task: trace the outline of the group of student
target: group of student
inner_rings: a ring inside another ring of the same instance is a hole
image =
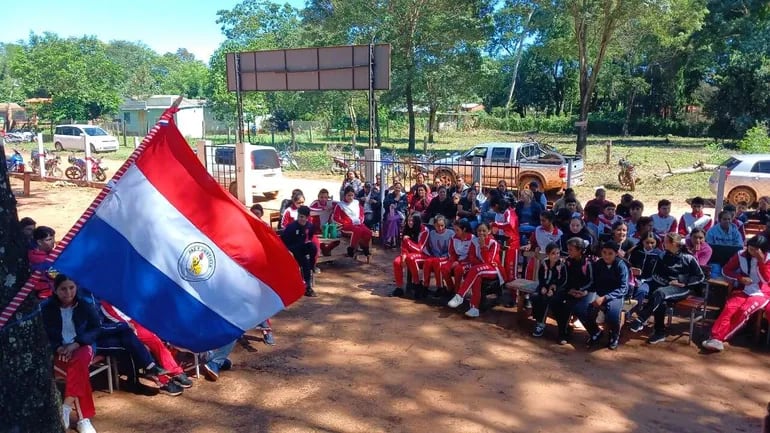
[[[83,288],[79,288],[75,277],[60,273],[48,268],[46,261],[56,246],[55,231],[48,226],[38,226],[32,218],[26,217],[20,220],[21,230],[28,247],[28,257],[31,270],[40,272],[40,278],[34,280],[34,294],[39,302],[42,320],[54,358],[55,365],[63,374],[65,380],[62,409],[62,420],[66,428],[70,427],[72,417],[76,419],[75,429],[81,433],[94,433],[95,429],[91,421],[96,412],[92,395],[89,369],[97,350],[125,353],[138,371],[127,371],[128,375],[135,378],[140,375],[158,384],[160,392],[173,396],[181,395],[184,389],[192,386],[192,382],[176,359],[177,350],[168,346],[155,334],[105,300],[101,300]],[[204,376],[209,380],[217,381],[220,371],[229,369],[232,364],[227,357],[235,345],[235,340],[224,347],[198,354]],[[269,321],[265,321],[257,327],[263,332],[264,342],[271,345],[275,343]]]
[[[625,314],[630,332],[641,332],[652,318],[654,327],[647,340],[651,345],[665,341],[666,312],[672,304],[702,290],[706,283],[704,269],[728,280],[734,287],[702,348],[721,352],[725,341],[744,325],[752,314],[770,304],[770,241],[766,233],[746,239],[744,224],[749,217],[762,223],[768,222],[768,198],[760,198],[757,212],[749,213],[745,204],[735,207],[727,204],[719,213],[716,225],[703,211],[705,201],[697,196],[690,201],[691,209],[679,218],[670,215],[671,201],[661,199],[656,213],[643,217],[644,204],[626,194],[619,205],[609,202],[604,189],[598,188],[594,198],[582,206],[571,189],[547,211],[537,190],[522,190],[517,202],[502,183],[498,188],[487,191],[485,212],[477,201],[469,209],[480,208],[472,215],[430,215],[411,207],[401,234],[401,252],[392,262],[396,287],[390,295],[399,297],[412,290],[416,300],[429,294],[455,309],[470,298],[466,317],[479,317],[483,280],[496,280],[505,285],[522,276],[537,282],[537,288],[528,300],[535,323],[533,334],[536,338],[545,334],[547,317],[552,314],[557,324],[557,339],[560,344],[569,344],[571,318],[576,317],[588,331],[587,346],[597,345],[607,333],[607,348],[617,349],[620,339],[621,316]],[[476,197],[472,189],[453,191],[461,200]],[[530,251],[533,258],[525,262],[518,251]],[[446,188],[439,185],[434,192],[438,198]],[[596,321],[603,315],[604,331]],[[404,271],[410,279],[404,287]],[[429,187],[418,184],[412,190]],[[429,285],[435,274],[435,288]]]

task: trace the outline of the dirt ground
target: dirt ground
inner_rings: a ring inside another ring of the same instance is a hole
[[[688,328],[684,319],[676,321],[667,342],[650,348],[642,338],[625,330],[619,351],[584,349],[584,331],[577,330],[569,346],[556,345],[554,326],[549,326],[543,339],[530,337],[532,323],[518,323],[514,309],[499,307],[474,320],[465,319],[458,311],[385,296],[393,287],[391,262],[395,252],[377,250],[370,265],[343,258],[325,266],[316,281],[317,298],[304,298],[273,319],[277,346],[265,346],[254,331],[233,351],[234,370],[223,373],[216,384],[200,378],[180,397],[95,391],[97,414],[93,422],[99,432],[332,432],[336,433],[405,432],[759,432],[769,397],[770,361],[767,348],[758,346],[747,335],[739,336],[724,354],[707,356],[678,336]],[[34,182],[31,197],[18,199],[20,216],[30,216],[64,234],[99,191]],[[14,190],[21,190],[21,182],[14,180]]]

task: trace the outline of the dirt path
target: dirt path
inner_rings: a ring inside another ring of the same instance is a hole
[[[557,346],[552,325],[542,340],[529,337],[532,323],[518,324],[513,310],[500,307],[471,322],[454,310],[385,297],[393,287],[390,263],[394,253],[377,250],[371,265],[344,259],[325,266],[317,279],[318,298],[304,298],[274,319],[277,345],[269,348],[253,333],[233,352],[234,369],[213,383],[200,379],[180,397],[150,396],[119,391],[111,395],[96,391],[97,415],[93,422],[100,433],[113,432],[348,432],[352,433],[387,432],[694,432],[757,432],[769,397],[770,363],[766,348],[758,348],[741,336],[725,354],[706,356],[679,338],[650,348],[640,338],[627,332],[617,353],[602,349],[588,352],[583,346],[584,331],[577,331],[570,346]],[[19,212],[64,233],[80,215],[98,190],[33,183],[33,197],[19,199]],[[678,336],[688,325],[679,319],[671,333]]]

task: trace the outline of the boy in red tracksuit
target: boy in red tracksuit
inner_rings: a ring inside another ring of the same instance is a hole
[[[422,224],[422,220],[419,213],[414,213],[408,221],[403,231],[403,239],[401,245],[401,254],[394,259],[393,264],[394,275],[397,287],[389,296],[404,296],[403,283],[403,270],[405,266],[411,274],[411,283],[415,286],[420,285],[419,272],[419,267],[424,264],[426,257],[423,251],[427,243],[429,235],[429,230]]]
[[[721,313],[712,326],[710,338],[702,343],[702,348],[713,351],[720,351],[724,350],[723,342],[733,336],[749,319],[753,313],[760,310],[770,304],[770,249],[770,241],[760,234],[748,240],[746,249],[732,256],[723,269],[724,276],[736,280],[743,290],[734,290],[729,296]]]
[[[141,343],[145,345],[149,351],[162,367],[169,372],[169,375],[159,375],[158,380],[161,384],[161,390],[173,395],[177,395],[181,394],[181,388],[188,388],[192,386],[192,382],[187,376],[184,371],[178,364],[164,343],[155,334],[148,330],[118,309],[102,299],[101,302],[101,309],[105,317],[109,320],[116,323],[127,323],[131,328]]]
[[[688,237],[693,228],[700,228],[707,232],[711,228],[713,223],[710,215],[704,214],[703,210],[705,203],[704,199],[700,197],[696,197],[691,200],[691,212],[684,213],[679,221],[678,228],[678,233],[684,237]]]
[[[479,307],[481,300],[481,287],[483,279],[499,279],[500,283],[503,283],[500,261],[500,250],[498,242],[490,236],[490,230],[486,223],[480,223],[477,229],[478,237],[473,239],[468,255],[472,265],[457,292],[448,303],[448,307],[455,308],[462,304],[463,300],[467,294],[471,293],[470,309],[464,315],[474,318],[479,316]]]
[[[509,207],[507,201],[501,201],[499,207],[502,212],[495,212],[495,218],[490,227],[493,235],[504,235],[507,239],[508,247],[503,272],[506,282],[516,279],[516,271],[518,264],[518,253],[520,246],[519,223],[515,208]]]
[[[470,268],[472,264],[470,256],[471,247],[475,238],[472,232],[470,224],[467,220],[459,220],[454,223],[455,235],[451,240],[449,246],[449,260],[441,267],[441,271],[443,279],[447,288],[452,292],[456,291],[464,275]]]

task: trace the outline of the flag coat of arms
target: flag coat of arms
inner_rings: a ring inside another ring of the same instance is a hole
[[[174,108],[170,108],[141,144],[53,252],[51,267],[72,277],[80,286],[116,306],[139,323],[173,344],[198,352],[223,346],[300,298],[304,292],[304,284],[295,260],[271,228],[256,219],[209,175],[178,130],[173,119]]]

